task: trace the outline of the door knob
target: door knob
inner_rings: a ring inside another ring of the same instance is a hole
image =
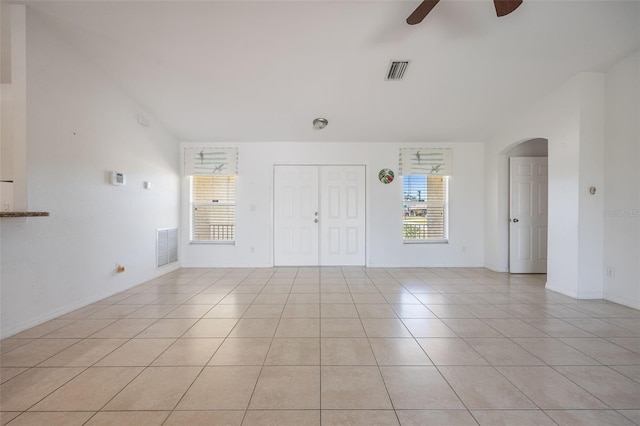
[[[320,221],[317,219],[318,218],[314,219],[314,223],[318,223]]]
[[[519,219],[515,218],[516,219],[512,219],[512,222],[516,223],[519,222]]]

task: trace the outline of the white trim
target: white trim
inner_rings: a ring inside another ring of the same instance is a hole
[[[603,298],[605,300],[632,308],[640,310],[640,303],[639,301],[626,298],[620,297],[613,295],[611,295],[605,292]]]
[[[545,290],[550,290],[578,300],[603,300],[603,292],[598,291],[576,292],[567,292],[562,288],[551,285],[547,282],[545,286]]]
[[[579,292],[578,295],[578,299],[603,299],[604,294],[603,291],[588,291],[586,292]]]
[[[562,287],[557,287],[551,284],[547,281],[545,288],[546,290],[550,290],[563,295],[571,297],[571,298],[578,299],[578,294],[574,292],[568,292]]]
[[[449,240],[447,239],[404,239],[402,244],[449,244]]]
[[[95,296],[84,299],[64,306],[54,311],[37,317],[29,321],[21,323],[9,328],[0,330],[0,339],[10,337],[21,332],[42,324],[48,321],[70,313],[74,311],[85,307],[117,294],[125,292],[143,283],[136,283],[128,287],[112,291],[103,295]],[[162,276],[181,268],[180,261],[156,268],[157,273],[153,274],[142,282],[146,282]],[[105,307],[110,306],[105,303]]]
[[[208,245],[235,245],[237,241],[233,240],[191,240],[188,244],[195,245],[201,245],[199,244]]]

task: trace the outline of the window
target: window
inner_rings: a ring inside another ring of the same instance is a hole
[[[403,180],[403,241],[408,242],[446,242],[448,238],[448,225],[447,221],[448,211],[448,180],[447,176],[429,175],[404,175]]]
[[[191,204],[192,210],[191,241],[218,241],[231,242],[235,241],[235,190],[236,176],[216,176],[197,175],[191,177]]]

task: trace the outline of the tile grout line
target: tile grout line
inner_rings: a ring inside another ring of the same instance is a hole
[[[177,401],[173,408],[169,410],[169,413],[162,423],[164,425],[171,416],[175,410],[175,409],[180,403],[196,381],[199,378],[206,367],[208,362],[207,361],[201,368],[199,372],[195,376],[193,380],[190,384],[185,390]],[[152,361],[150,365],[154,362],[161,356],[178,341],[179,337],[159,355]],[[214,355],[220,347],[220,344],[209,358],[209,362]],[[190,328],[186,330],[182,335],[183,336],[193,327],[194,323]],[[178,306],[184,306],[184,302],[183,304]],[[197,294],[202,294],[201,292]],[[213,310],[213,305],[212,308]],[[223,341],[224,343],[224,338]]]
[[[517,293],[521,300],[515,299],[526,306],[530,306],[535,309],[538,306],[543,306],[543,301],[537,301],[539,294],[546,295],[550,300],[546,302],[546,306],[552,307],[556,307],[571,309],[577,309],[582,308],[585,312],[586,318],[597,320],[604,323],[610,324],[616,328],[625,329],[624,327],[620,327],[616,324],[606,320],[606,318],[628,318],[622,315],[624,312],[619,313],[621,316],[602,317],[601,315],[605,315],[604,306],[608,306],[603,302],[600,306],[590,305],[586,303],[578,307],[579,303],[566,303],[558,299],[549,298],[547,291],[541,293],[537,291],[527,291],[527,287],[522,288],[526,291],[522,293]],[[576,325],[566,320],[572,317],[566,318],[559,316],[560,311],[554,311],[553,314],[545,313],[543,317],[521,317],[516,313],[507,311],[507,306],[511,303],[506,299],[499,299],[506,301],[503,303],[497,303],[493,304],[489,301],[478,303],[481,306],[494,306],[504,311],[511,318],[515,318],[532,327],[540,331],[547,336],[539,338],[551,339],[555,342],[566,344],[578,353],[590,359],[592,358],[581,349],[574,347],[563,341],[563,337],[556,335],[558,333],[550,334],[544,330],[542,323],[538,323],[535,327],[528,322],[535,319],[542,320],[547,319],[560,321],[560,323],[585,332],[590,334],[589,327],[585,328],[584,326],[589,324],[583,321],[582,324]],[[503,339],[507,342],[517,345],[517,347],[532,355],[534,358],[539,359],[543,364],[534,366],[539,367],[548,367],[557,374],[576,386],[603,404],[607,409],[604,408],[593,411],[610,411],[626,418],[622,413],[625,410],[616,409],[609,405],[564,374],[559,371],[557,368],[571,366],[570,364],[557,365],[548,363],[543,359],[526,349],[526,347],[520,345],[515,339],[536,338],[534,337],[518,337],[518,333],[512,336],[511,333],[506,334],[498,330],[494,325],[487,323],[487,319],[491,319],[495,317],[480,317],[474,316],[474,319],[496,331],[505,337],[496,337],[496,339]],[[207,286],[197,292],[192,294],[191,297],[179,304],[175,305],[171,311],[158,318],[153,318],[155,321],[150,324],[145,328],[133,336],[123,339],[123,343],[104,354],[90,365],[46,395],[34,403],[34,405],[39,403],[44,399],[48,398],[52,394],[72,381],[91,368],[95,367],[102,360],[120,348],[125,344],[133,340],[143,339],[136,337],[157,322],[181,307],[187,305],[186,301],[190,300],[198,294],[203,294],[203,291],[212,286]],[[381,369],[378,359],[375,355],[372,344],[372,337],[367,335],[363,320],[361,313],[357,308],[354,297],[353,288],[349,287],[347,276],[356,280],[361,279],[356,275],[347,274],[343,267],[340,270],[350,295],[351,303],[356,309],[360,325],[364,329],[370,351],[372,352],[377,368],[378,372],[382,378],[385,389],[393,410],[396,414],[396,418],[399,422],[398,412],[395,408],[385,381]],[[48,360],[72,348],[85,341],[96,341],[104,339],[112,339],[108,337],[102,338],[91,338],[91,336],[112,325],[125,318],[121,317],[116,317],[113,322],[95,331],[91,335],[76,339],[77,341],[69,346],[52,354],[35,365],[27,367],[21,372],[7,380],[5,382],[12,380],[33,369],[37,369],[58,368],[54,366],[39,366]],[[454,287],[455,293],[448,293],[441,287],[447,284],[443,284],[438,284],[437,290],[439,294],[461,296],[456,300],[451,300],[452,306],[456,306],[460,307],[465,306],[461,301],[466,299],[462,296],[479,296],[481,294],[493,294],[490,292],[473,293],[475,292],[465,290],[465,284],[455,284],[461,287]],[[249,399],[249,404],[254,395],[257,385],[263,370],[266,365],[266,358],[272,347],[278,329],[282,319],[290,297],[295,287],[295,279],[289,290],[289,292],[277,322],[274,334],[271,338],[271,341],[263,362],[251,395]],[[320,375],[320,419],[322,420],[322,361],[322,321],[323,317],[322,313],[321,292],[321,281],[320,279],[318,297],[318,314],[320,331],[319,342],[320,340],[319,353],[320,359],[319,363]],[[526,395],[511,381],[500,371],[499,367],[523,367],[523,365],[510,363],[495,365],[490,362],[487,365],[499,373],[508,382],[522,393],[527,399],[531,401],[536,408],[529,409],[544,413],[548,418],[547,411],[555,411],[552,409],[542,409]],[[179,336],[173,340],[171,344],[163,350],[152,360],[146,366],[142,366],[141,371],[114,395],[105,405],[107,404],[121,392],[142,373],[152,366],[155,361],[169,350],[175,344],[177,340],[183,338],[186,333],[191,329],[193,325]],[[211,360],[219,350],[222,345],[229,337],[230,330],[215,351],[209,357],[208,362],[204,365],[186,390],[185,390],[175,406],[169,412],[163,422],[167,422],[172,413],[194,383]],[[575,337],[575,339],[588,339],[597,340],[611,345],[627,352],[631,354],[638,355],[638,351],[631,350],[613,341],[616,337],[612,336],[597,334],[599,335],[587,338],[579,337]],[[443,379],[456,395],[466,409],[465,411],[471,415],[474,420],[478,420],[470,411],[464,402],[460,398],[455,390],[444,377],[439,366],[435,365],[423,346],[419,344],[416,337],[409,331],[412,341],[418,345],[426,356],[432,363]],[[610,362],[605,362],[593,359],[599,365],[589,365],[583,366],[577,363],[577,366],[584,367],[606,367],[607,370],[626,378],[631,382],[638,383],[636,379],[629,377],[625,374],[617,371]],[[54,329],[48,333],[38,338],[30,339],[25,343],[15,347],[4,353],[9,353],[33,341],[41,340],[48,340],[55,339],[46,335],[54,332]],[[367,277],[369,282],[374,285],[377,291],[361,291],[365,293],[371,293],[382,294],[382,290],[376,285],[374,280],[367,273],[366,268],[360,268],[360,271],[364,273]],[[497,294],[506,294],[500,286],[505,286],[498,280],[490,285],[492,285],[491,289]],[[459,280],[451,275],[443,267],[444,280]],[[84,318],[76,318],[71,323],[63,325],[55,330],[58,330],[72,324],[81,322]],[[111,306],[126,306],[126,305],[115,303],[109,304],[104,304],[103,310],[107,310]],[[466,338],[462,337],[456,332],[454,332],[458,339],[466,343],[467,338],[476,337],[483,337],[474,335]],[[408,268],[400,271],[402,275],[397,275],[401,277],[408,277],[407,272]],[[266,289],[267,284],[263,284],[258,294],[268,294],[263,293]],[[144,305],[132,312],[136,312],[146,306],[154,305],[153,301]],[[411,272],[415,278],[422,280],[421,275],[415,272]],[[429,311],[429,309],[422,300],[418,300],[421,302],[418,306],[422,306]],[[220,301],[212,304],[207,313],[216,306],[220,304]],[[251,273],[243,276],[246,281],[255,270],[253,268]],[[89,318],[97,313],[96,312],[90,314],[88,318],[93,319],[112,319],[110,318]],[[98,413],[102,411],[102,408],[91,415],[88,421]],[[385,306],[389,306],[393,307],[389,300],[385,298],[386,301]],[[205,313],[198,318],[195,318],[196,322],[204,318]],[[248,407],[244,411],[243,422],[248,411]],[[18,417],[25,413],[29,409],[19,412]],[[396,278],[393,279],[402,287],[406,289]],[[403,318],[397,317],[405,327]],[[182,283],[173,285],[178,285],[189,284],[189,282],[180,282]],[[364,283],[358,282],[352,285],[359,286]],[[478,353],[479,357],[486,361],[485,357]],[[444,320],[437,315],[433,315],[441,321]],[[104,368],[115,368],[118,366],[106,366]],[[458,276],[465,277],[465,273],[460,273]],[[226,272],[226,275],[232,274],[232,270]],[[240,284],[239,282],[233,289],[239,288]],[[242,312],[239,317],[242,318],[246,312]],[[199,276],[204,276],[206,272],[201,272]],[[189,280],[194,281],[199,278],[194,277]],[[527,410],[511,409],[514,411],[525,411]],[[633,336],[633,330],[629,330],[634,338],[638,338]],[[137,294],[148,294],[145,291]],[[585,411],[585,409],[577,409],[577,411]],[[296,275],[301,271],[297,268]],[[410,291],[408,292],[415,297],[414,293]],[[154,285],[164,285],[159,282]],[[182,294],[180,293],[165,293],[168,294]],[[269,276],[273,279],[274,273]],[[166,279],[165,282],[170,282],[170,279]],[[477,351],[471,347],[475,354]],[[254,305],[255,299],[250,305]],[[593,312],[599,311],[603,314]],[[466,300],[473,300],[467,297]],[[318,274],[322,272],[320,268]],[[356,292],[361,292],[359,288]],[[231,289],[226,294],[230,294]],[[595,326],[599,323],[594,322]],[[155,302],[160,299],[154,299]],[[566,339],[572,337],[564,337]],[[477,409],[480,411],[485,409]],[[25,368],[23,367],[15,367],[18,368]],[[402,281],[406,283],[407,280]],[[481,283],[479,285],[485,285]],[[524,284],[528,286],[530,284]],[[132,296],[135,296],[135,292]],[[292,319],[296,319],[294,316]],[[511,284],[506,284],[510,286]],[[484,300],[481,296],[480,298]],[[220,280],[221,278],[216,279]]]
[[[284,312],[284,305],[283,308],[275,328],[268,347],[261,365],[254,385],[250,396],[249,396],[246,408],[244,409],[244,413],[240,425],[244,424],[247,415],[250,409],[250,406],[254,396],[263,371],[265,366],[266,360],[273,344],[278,327],[281,319]],[[267,282],[272,279],[274,274],[272,274]],[[298,273],[297,269],[294,278],[295,283],[295,277]],[[253,301],[250,305],[250,308],[254,303]],[[231,330],[229,334],[231,334]]]

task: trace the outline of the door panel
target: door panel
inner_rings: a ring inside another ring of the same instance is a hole
[[[279,166],[274,169],[274,191],[276,195],[274,201],[274,261],[276,265],[317,265],[318,257],[318,226],[315,221],[318,210],[318,167],[292,166]]]
[[[365,211],[365,166],[320,166],[320,265],[365,265],[365,234],[366,230]]]
[[[527,226],[518,226],[517,230],[518,236],[517,234],[518,247],[516,260],[520,261],[531,261],[531,243],[532,239],[531,232],[531,228]]]
[[[365,265],[365,254],[365,166],[276,166],[274,170],[274,265]]]
[[[346,230],[347,235],[346,242],[346,252],[350,255],[357,255],[359,248],[363,245],[358,241],[358,237],[363,233],[356,227],[348,227]]]
[[[547,158],[529,157],[512,157],[510,161],[510,250],[509,268],[511,273],[546,273],[547,249],[547,204],[548,195]]]

